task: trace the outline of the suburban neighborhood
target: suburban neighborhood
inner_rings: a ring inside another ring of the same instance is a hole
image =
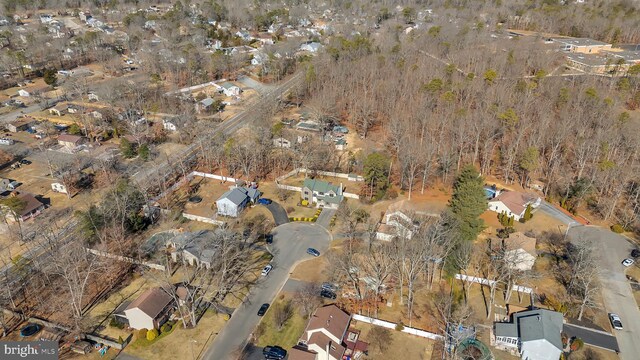
[[[410,359],[631,360],[640,354],[640,35],[640,7],[633,2],[551,1],[452,2],[448,1],[275,1],[271,0],[39,2],[6,0],[0,13],[0,322],[4,355],[29,359],[48,354],[61,359],[345,360]]]

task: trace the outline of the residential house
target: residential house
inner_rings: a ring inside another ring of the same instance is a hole
[[[21,90],[18,90],[17,94],[22,97],[30,97],[31,95],[31,93],[24,89],[19,89]]]
[[[93,111],[89,111],[89,115],[93,117],[95,119],[99,120],[103,119],[103,114],[97,110],[91,110]]]
[[[359,358],[363,352],[367,351],[368,344],[359,340],[360,332],[354,329],[350,329],[351,316],[333,304],[318,308],[310,318],[304,333],[297,346],[292,349],[289,353],[289,360],[342,360],[346,356],[350,358]]]
[[[563,315],[558,312],[542,309],[535,309],[518,312],[511,315],[511,321],[503,323],[502,322],[494,323],[494,335],[496,347],[519,354],[522,360],[556,360],[560,358],[563,347],[561,337],[561,333],[563,325]]]
[[[273,144],[275,147],[286,148],[291,148],[291,141],[287,139],[281,137],[273,139]]]
[[[400,210],[393,211],[387,211],[382,222],[381,222],[376,233],[376,239],[386,241],[390,241],[396,237],[401,237],[405,239],[411,239],[415,230],[415,223],[413,219]]]
[[[7,129],[11,132],[15,133],[20,131],[24,131],[30,128],[33,122],[33,118],[29,117],[25,117],[21,119],[13,122],[12,122],[7,125]]]
[[[272,45],[275,43],[273,37],[274,36],[270,33],[259,33],[258,36],[257,40],[264,46],[267,45]]]
[[[305,51],[309,52],[314,53],[318,52],[322,46],[320,43],[316,42],[308,42],[310,43],[306,43],[300,46],[300,51]]]
[[[88,93],[87,97],[90,102],[95,102],[99,101],[99,96],[96,94],[92,92],[91,92],[89,93]]]
[[[234,217],[238,217],[245,207],[246,207],[251,203],[255,203],[260,196],[260,192],[257,189],[240,187],[234,187],[223,194],[220,198],[216,200],[217,214],[220,215]]]
[[[598,53],[603,50],[609,50],[613,47],[611,44],[587,38],[554,38],[550,39],[561,46],[561,50],[569,52],[581,53],[586,54],[594,54]]]
[[[517,232],[509,235],[507,239],[491,239],[491,249],[495,252],[500,254],[506,261],[508,267],[515,270],[527,271],[532,269],[537,258],[536,239],[528,236],[521,232]]]
[[[213,239],[214,231],[201,230],[196,232],[187,232],[181,233],[170,239],[165,244],[167,248],[172,248],[171,255],[173,261],[176,262],[180,260],[186,265],[209,268],[217,252]]]
[[[347,144],[346,140],[342,138],[337,138],[339,139],[335,139],[335,146],[336,150],[342,151],[346,149]]]
[[[343,198],[342,186],[332,185],[331,183],[315,179],[308,179],[310,178],[304,180],[301,198],[311,203],[315,203],[317,207],[324,207],[337,209]]]
[[[83,143],[83,137],[75,135],[66,134],[62,134],[58,136],[58,144],[59,144],[69,149],[73,149]]]
[[[321,125],[314,121],[301,121],[297,124],[296,125],[296,129],[299,130],[315,132],[321,132],[322,130]]]
[[[0,194],[6,193],[6,192],[15,190],[20,184],[19,182],[10,180],[11,179],[0,179]]]
[[[33,217],[37,216],[44,210],[46,206],[39,200],[31,194],[27,193],[13,192],[8,196],[14,196],[22,200],[24,207],[17,212],[11,211],[16,219],[23,222]]]
[[[220,83],[221,89],[221,90],[225,95],[230,97],[233,96],[239,96],[242,91],[239,87],[229,82],[225,82],[221,84]]]
[[[71,114],[75,114],[84,111],[84,108],[78,105],[70,104],[68,105],[67,106],[67,112]]]
[[[208,111],[212,106],[215,102],[212,98],[208,97],[196,103],[196,111],[200,113],[201,112]]]
[[[68,110],[68,106],[69,105],[65,104],[58,103],[53,107],[49,109],[49,113],[53,115],[59,116],[63,116]]]
[[[258,52],[254,54],[252,59],[251,60],[251,64],[254,66],[258,66],[262,65],[266,63],[268,59],[268,57],[265,53],[261,52]]]
[[[513,217],[515,221],[519,221],[524,216],[526,209],[529,205],[534,209],[541,205],[541,199],[534,195],[513,191],[504,191],[488,202],[488,206],[489,210],[499,213],[506,213],[509,217]]]
[[[40,18],[40,22],[44,24],[51,23],[49,22],[53,21],[53,16],[49,14],[42,14],[38,17]]]
[[[177,128],[175,120],[163,118],[162,120],[163,126],[164,129],[170,131],[177,131]]]
[[[243,30],[236,32],[234,35],[240,38],[244,41],[251,41],[254,39],[249,32],[245,30]]]
[[[175,307],[174,299],[161,288],[151,288],[140,295],[137,299],[132,302],[121,312],[116,312],[115,315],[120,320],[124,320],[128,323],[129,327],[137,330],[144,329],[159,329],[169,318]]]

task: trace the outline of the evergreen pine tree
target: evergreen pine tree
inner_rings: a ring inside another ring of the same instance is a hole
[[[484,222],[479,217],[487,208],[487,201],[485,192],[483,187],[484,183],[484,179],[479,174],[477,170],[471,165],[467,165],[461,171],[456,179],[453,188],[453,194],[449,204],[450,207],[457,220],[459,234],[461,239],[467,241],[473,241],[482,230],[484,226]]]

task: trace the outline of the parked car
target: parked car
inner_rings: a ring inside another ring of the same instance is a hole
[[[272,203],[272,200],[271,200],[267,198],[261,198],[257,200],[257,203],[260,204],[264,205],[268,205]]]
[[[640,249],[633,249],[631,252],[631,257],[636,258],[640,257]]]
[[[327,290],[333,292],[337,291],[338,290],[338,286],[335,284],[330,283],[328,282],[324,282],[323,284],[322,282],[321,289],[323,290]]]
[[[609,313],[609,318],[612,325],[614,329],[619,330],[623,330],[623,326],[621,320],[621,319],[618,314],[613,313]]]
[[[264,316],[266,312],[270,306],[268,303],[264,303],[260,308],[257,313],[258,316]]]
[[[320,256],[320,252],[317,250],[313,248],[308,248],[307,250],[307,254],[309,254],[315,257],[316,257]]]
[[[271,271],[273,267],[271,264],[267,264],[262,271],[261,275],[263,276],[267,276]]]
[[[281,347],[279,346],[267,346],[263,348],[263,354],[266,359],[273,360],[281,360],[285,358],[288,352]]]
[[[323,289],[320,293],[320,296],[324,298],[335,300],[337,297],[336,293],[332,292],[333,291]]]
[[[31,161],[26,159],[22,159],[21,161],[20,159],[20,163],[25,165],[29,165],[33,163]]]
[[[265,240],[266,244],[272,244],[273,242],[273,237],[275,237],[271,234],[266,234],[265,236]]]
[[[633,259],[629,258],[622,260],[622,265],[626,267],[628,267],[634,264],[635,261]]]

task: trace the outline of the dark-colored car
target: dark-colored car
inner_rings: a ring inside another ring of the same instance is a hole
[[[308,248],[307,251],[307,253],[315,257],[316,257],[320,256],[320,252],[317,250],[313,248]]]
[[[335,300],[337,296],[336,295],[335,293],[329,290],[324,289],[320,291],[320,296],[324,298]]]
[[[268,303],[264,303],[260,308],[257,313],[258,316],[264,316],[266,312],[270,306]]]
[[[262,198],[258,199],[257,203],[260,204],[264,205],[268,205],[272,203],[272,200],[271,200],[267,198]]]
[[[636,258],[640,257],[640,249],[633,249],[631,252],[631,257]]]
[[[281,347],[279,346],[267,346],[263,348],[263,354],[266,359],[275,360],[281,360],[285,358],[288,352]]]
[[[327,290],[332,292],[336,292],[334,291],[338,290],[338,286],[335,284],[327,282],[323,282],[325,283],[322,283],[321,288],[323,290]]]
[[[271,234],[266,234],[265,236],[265,240],[266,244],[272,244],[273,242],[273,237],[275,237]]]
[[[32,164],[32,162],[31,161],[26,159],[23,159],[19,161],[21,162],[19,163],[27,165]]]

